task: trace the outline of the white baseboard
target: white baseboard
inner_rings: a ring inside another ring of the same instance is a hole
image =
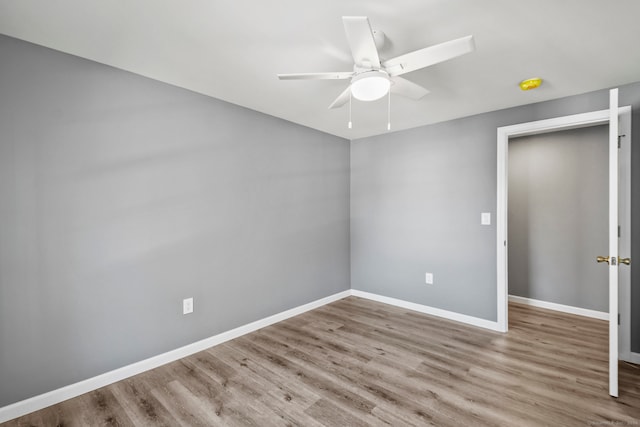
[[[509,301],[523,304],[538,307],[562,312],[577,315],[609,321],[609,312],[603,312],[571,306],[549,302],[523,297],[512,295],[508,296]]]
[[[0,423],[13,419],[108,385],[174,361],[238,337],[333,302],[351,295],[351,291],[348,290],[305,304],[219,334],[176,349],[73,384],[0,408]]]
[[[455,321],[495,331],[499,331],[498,324],[496,321],[492,321],[449,311],[424,305],[384,296],[379,295],[363,291],[352,289],[350,295],[380,302],[399,307]]]

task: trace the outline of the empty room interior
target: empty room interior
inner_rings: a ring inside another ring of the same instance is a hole
[[[640,127],[640,1],[511,1],[437,0],[297,2],[293,1],[147,0],[7,0],[0,2],[0,426],[287,426],[580,426],[640,424],[640,275],[631,262],[640,251]]]

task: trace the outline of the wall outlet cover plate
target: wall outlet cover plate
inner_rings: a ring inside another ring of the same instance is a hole
[[[481,225],[490,225],[491,223],[491,213],[481,213]]]
[[[189,314],[193,312],[193,298],[188,298],[183,300],[183,314]]]

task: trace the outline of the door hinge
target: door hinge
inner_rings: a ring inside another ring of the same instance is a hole
[[[620,239],[621,235],[621,228],[622,227],[618,226],[618,236]]]
[[[626,134],[621,134],[623,135],[619,135],[618,138],[618,148],[621,148],[621,138],[626,136]]]
[[[621,317],[619,313],[618,315],[618,325],[622,324],[621,323]]]

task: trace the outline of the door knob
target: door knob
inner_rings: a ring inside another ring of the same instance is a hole
[[[631,259],[629,258],[619,258],[619,260],[618,260],[620,264],[624,264],[629,265],[631,264]]]
[[[605,256],[597,256],[596,260],[597,260],[598,263],[607,262],[605,263],[609,264],[609,261],[610,257],[609,256],[603,257]]]

